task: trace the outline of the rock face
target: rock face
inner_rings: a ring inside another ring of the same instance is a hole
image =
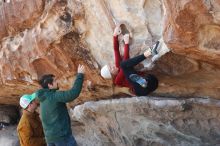
[[[16,131],[16,126],[11,126],[9,127],[8,127],[2,130],[0,130],[0,145],[3,146],[20,146]]]
[[[220,62],[220,47],[219,42],[220,28],[219,23],[220,25],[220,14],[219,10],[220,6],[220,1],[214,1],[210,0],[206,1],[201,0],[195,1],[190,0],[180,1],[165,0],[164,3],[165,3],[166,13],[167,14],[165,24],[165,29],[164,33],[165,35],[165,39],[169,47],[171,47],[174,52],[180,54],[186,55],[190,57],[208,62],[215,64],[219,66]]]
[[[11,36],[15,35],[20,32],[24,31],[25,29],[33,27],[34,23],[36,23],[37,19],[41,16],[44,8],[44,2],[41,0],[36,1],[34,0],[22,0],[22,2],[17,1],[19,0],[11,1],[8,3],[1,0],[0,3],[0,16],[1,14],[0,21],[0,39],[2,39],[7,36]]]
[[[0,126],[2,122],[3,126],[5,124],[16,124],[18,122],[19,116],[19,112],[17,107],[13,106],[4,105],[0,105],[0,116],[1,114],[0,121]]]
[[[145,67],[148,61],[143,62],[139,69],[156,75],[160,81],[159,87],[151,96],[173,97],[173,100],[135,98],[85,104],[76,108],[74,112],[75,130],[78,134],[76,139],[83,145],[91,144],[104,145],[206,145],[213,145],[219,143],[219,124],[218,101],[220,93],[220,81],[219,77],[220,71],[220,4],[219,0],[110,0],[12,0],[0,1],[0,104],[18,105],[19,97],[25,93],[31,93],[40,87],[36,81],[44,74],[51,73],[56,76],[62,90],[70,88],[76,72],[78,64],[84,64],[86,69],[85,80],[82,93],[78,99],[71,103],[70,107],[92,100],[109,99],[113,98],[128,97],[123,94],[115,94],[111,80],[104,80],[100,75],[100,68],[107,63],[114,63],[112,38],[113,30],[116,25],[121,24],[122,34],[129,33],[131,37],[130,52],[131,57],[141,54],[158,40],[163,40],[163,50],[170,50],[157,61],[153,69],[148,71]],[[123,35],[119,35],[120,53],[123,54]],[[216,105],[206,99],[200,99],[199,97],[209,97],[210,101],[216,101]],[[190,104],[190,110],[185,107],[185,102]],[[181,100],[190,97],[197,97],[196,99]],[[81,139],[88,139],[84,144]],[[1,118],[7,120],[8,116]],[[165,106],[159,106],[165,102]]]
[[[39,13],[39,17],[30,28],[25,28],[22,32],[22,30],[13,36],[8,36],[6,35],[1,44],[0,62],[1,74],[1,84],[3,89],[0,95],[5,100],[1,100],[1,103],[6,104],[18,104],[18,98],[21,94],[33,92],[35,89],[39,88],[35,81],[44,74],[51,73],[57,76],[63,82],[59,84],[65,89],[70,86],[78,64],[80,63],[86,65],[86,70],[88,74],[87,78],[95,84],[95,81],[102,82],[98,84],[103,87],[102,92],[105,97],[105,92],[111,95],[111,92],[106,92],[112,85],[107,81],[103,81],[97,73],[97,64],[90,54],[88,49],[80,43],[80,35],[72,30],[74,22],[73,12],[75,5],[70,2],[64,1],[43,1],[41,5],[44,6]],[[16,1],[12,3],[1,3],[2,11],[10,13],[4,9],[10,9],[6,5],[23,5],[28,8],[30,4],[26,5],[25,1]],[[27,16],[27,21],[35,20],[32,14]],[[37,7],[34,7],[31,11],[36,12],[34,11],[41,10]],[[5,19],[1,23],[7,26],[7,19]],[[31,5],[40,2],[32,1]]]
[[[71,111],[73,121],[73,129],[77,142],[82,146],[90,145],[91,146],[169,146],[167,145],[183,146],[190,145],[199,146],[203,145],[210,146],[216,145],[220,143],[219,139],[220,135],[219,130],[220,125],[219,116],[219,112],[220,104],[219,100],[204,99],[198,98],[194,98],[183,100],[149,97],[132,97],[134,98],[118,99],[95,102],[90,102],[75,107],[75,109]]]
[[[183,1],[159,0],[152,1],[148,0],[138,1],[111,0],[113,1],[100,0],[96,1],[80,0],[71,1],[65,0],[37,1],[36,0],[20,1],[15,0],[8,3],[2,2],[0,5],[1,9],[0,34],[1,41],[0,46],[0,68],[1,72],[0,77],[1,84],[0,99],[0,103],[5,104],[18,104],[18,100],[21,94],[30,93],[39,88],[37,81],[43,74],[52,73],[58,77],[61,89],[66,89],[70,87],[78,64],[80,63],[86,65],[86,80],[83,91],[79,99],[74,102],[74,105],[90,100],[95,100],[113,96],[112,82],[101,78],[99,72],[101,66],[108,63],[114,63],[112,37],[113,29],[116,24],[122,24],[122,33],[130,33],[132,40],[130,46],[130,55],[131,57],[141,53],[159,39],[163,38],[171,51],[162,57],[156,64],[153,70],[145,72],[155,73],[160,81],[159,89],[155,92],[157,95],[178,97],[187,96],[199,97],[204,96],[219,98],[220,93],[219,86],[220,80],[216,78],[219,74],[219,53],[218,49],[219,21],[219,1],[199,1],[185,0]],[[123,54],[123,45],[122,36],[119,36],[121,52]],[[92,88],[87,88],[91,82]]]

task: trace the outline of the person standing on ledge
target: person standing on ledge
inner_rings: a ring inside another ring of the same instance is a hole
[[[40,105],[41,117],[44,131],[47,144],[47,146],[77,146],[76,140],[75,139],[72,134],[70,116],[69,118],[68,110],[66,104],[67,103],[72,101],[77,98],[80,94],[82,88],[84,77],[84,67],[83,65],[79,65],[75,82],[73,84],[72,88],[66,91],[60,91],[58,90],[58,86],[54,75],[50,74],[45,75],[41,78],[39,82],[41,86],[43,89],[36,91],[36,93],[40,102]]]

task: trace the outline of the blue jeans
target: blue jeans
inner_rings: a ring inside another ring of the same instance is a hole
[[[75,139],[72,135],[70,136],[66,139],[65,140],[53,143],[47,143],[47,146],[77,146],[77,144]]]

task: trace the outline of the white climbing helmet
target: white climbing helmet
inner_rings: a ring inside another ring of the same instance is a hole
[[[106,79],[111,79],[112,78],[108,65],[106,65],[102,67],[101,72],[101,76]]]

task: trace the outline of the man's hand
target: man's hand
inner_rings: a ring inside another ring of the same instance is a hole
[[[84,74],[85,70],[84,65],[80,65],[79,63],[78,67],[78,71],[76,72]]]
[[[112,35],[116,36],[121,34],[121,30],[120,26],[116,26],[115,31],[114,29],[114,34]]]
[[[125,34],[124,36],[124,40],[125,44],[129,44],[129,34]]]

